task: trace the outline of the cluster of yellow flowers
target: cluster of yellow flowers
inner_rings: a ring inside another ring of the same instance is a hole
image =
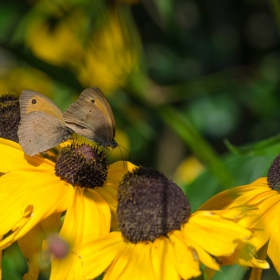
[[[280,204],[279,193],[279,157],[275,160],[268,172],[268,178],[262,178],[251,184],[220,193],[208,201],[196,213],[191,213],[191,208],[187,198],[179,187],[161,173],[151,168],[138,167],[127,161],[119,161],[109,165],[105,154],[96,146],[67,142],[60,145],[59,154],[51,151],[31,157],[25,153],[14,137],[15,124],[8,126],[7,117],[14,121],[19,113],[18,99],[2,97],[0,109],[0,135],[6,139],[0,138],[0,151],[2,158],[0,162],[0,200],[0,225],[0,251],[17,242],[28,263],[28,271],[23,279],[37,279],[41,270],[50,265],[50,279],[93,279],[104,273],[104,279],[188,279],[199,276],[204,272],[211,278],[221,265],[239,264],[244,267],[253,267],[252,279],[260,279],[262,269],[270,268],[267,262],[256,258],[256,252],[261,249],[269,255],[276,269],[280,273],[277,255],[279,246],[278,226],[280,220],[277,211]],[[268,244],[268,248],[263,245]]]

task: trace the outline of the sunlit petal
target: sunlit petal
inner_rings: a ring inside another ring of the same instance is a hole
[[[62,259],[58,259],[52,258],[51,263],[51,273],[50,280],[58,280],[62,279],[73,280],[83,280],[85,279],[83,275],[81,263],[79,259],[76,254],[70,253],[69,252],[68,256]]]
[[[168,280],[169,279],[180,279],[180,276],[178,272],[174,263],[174,253],[172,247],[169,240],[165,237],[159,237],[153,242],[152,246],[152,250],[151,254],[154,271],[155,271],[156,279]]]
[[[263,187],[267,188],[267,182],[266,178],[261,178],[248,185],[238,187],[228,190],[219,193],[211,198],[200,207],[199,210],[215,210],[222,209],[232,204],[233,201],[237,198],[247,193],[252,190],[255,190],[256,188],[260,188],[260,192],[262,191]],[[239,205],[243,205],[241,204],[239,203]]]
[[[279,212],[274,214],[276,215],[271,223],[272,225],[272,229],[270,233],[270,238],[267,252],[278,274],[280,274],[280,264],[279,260],[280,248],[280,214]]]
[[[182,279],[188,279],[199,276],[201,273],[199,266],[199,261],[196,254],[192,248],[191,248],[186,245],[184,237],[181,231],[175,231],[171,233],[173,234],[169,234],[170,241],[173,247],[174,253],[175,258],[174,261],[178,271]]]
[[[37,279],[39,275],[41,266],[41,255],[42,245],[43,239],[47,238],[45,237],[41,228],[40,224],[37,224],[28,232],[23,237],[18,240],[18,244],[23,254],[28,261],[28,272],[25,274],[24,279]]]
[[[82,262],[84,276],[88,279],[94,278],[101,274],[111,264],[115,257],[118,251],[125,246],[126,246],[123,242],[122,236],[120,232],[113,232],[108,235],[101,237],[98,239],[87,244],[85,244],[78,248],[77,254],[80,258]]]
[[[0,139],[0,149],[1,157],[6,159],[1,161],[0,162],[0,172],[1,172],[5,173],[20,167],[22,168],[27,167],[34,167],[43,169],[47,169],[51,167],[54,167],[54,163],[50,161],[39,156],[30,157],[25,154],[19,144],[12,141],[1,138]]]
[[[223,265],[227,265],[238,264],[241,266],[246,267],[256,267],[264,269],[268,269],[269,268],[269,264],[264,260],[256,259],[255,257],[256,251],[255,247],[251,244],[247,242],[244,242],[240,241],[235,251],[232,255],[224,257],[220,257],[219,259]]]
[[[134,169],[138,167],[127,161],[120,161],[113,163],[110,167],[108,171],[108,176],[105,185],[109,185],[115,184],[118,186],[119,183],[122,179],[124,175],[125,174],[134,170]]]
[[[271,223],[279,211],[280,196],[271,196],[258,205],[258,211],[250,216],[243,218],[238,224],[244,227],[252,229],[254,233],[250,241],[256,248],[257,250],[263,246],[267,242],[272,231],[274,231],[273,223]]]
[[[152,265],[151,256],[151,249],[150,242],[146,243],[147,242],[141,242],[136,245],[134,244],[130,244],[124,245],[123,249],[122,249],[120,254],[116,255],[115,260],[112,265],[110,269],[106,273],[104,279],[112,279],[112,277],[118,277],[115,279],[133,279],[137,280],[148,279],[155,279],[155,277]]]
[[[40,221],[55,213],[60,213],[66,210],[69,204],[72,200],[72,197],[74,193],[72,186],[62,181],[57,177],[41,173],[30,180],[26,181],[18,188],[17,192],[12,193],[9,198],[4,201],[0,206],[1,211],[3,211],[0,218],[1,230],[5,235],[8,231],[13,230],[13,232],[0,243],[0,248],[5,248],[28,232],[31,229]]]
[[[193,215],[192,215],[188,221],[184,226],[184,231],[187,236],[187,240],[192,244],[193,241],[201,246],[207,252],[216,256],[227,255],[233,254],[234,251],[237,246],[237,240],[242,239],[248,238],[251,236],[251,232],[248,230],[239,226],[232,222],[224,219],[218,215],[213,214],[212,212],[203,211],[201,212],[197,212]]]
[[[114,279],[118,279],[122,280],[129,279],[130,273],[131,272],[129,269],[130,265],[133,261],[134,257],[134,250],[136,245],[134,244],[129,243],[127,244],[123,243],[115,257],[115,258],[112,264],[106,272],[105,277],[104,275],[104,280]]]
[[[254,268],[254,266],[251,270],[250,276],[249,280],[261,280],[263,269],[258,268]],[[259,250],[257,254],[259,259],[265,260],[267,257],[267,245],[269,244],[267,244],[264,246]]]
[[[108,233],[110,228],[110,211],[108,206],[99,194],[94,190],[89,190],[78,187],[76,187],[72,206],[68,208],[60,234],[64,239],[68,241],[73,251],[81,245],[86,244],[96,238]],[[81,261],[73,254],[69,254],[65,259],[61,260],[53,258],[51,264],[52,268],[51,279],[66,279],[66,276],[76,271],[74,275],[81,275]]]

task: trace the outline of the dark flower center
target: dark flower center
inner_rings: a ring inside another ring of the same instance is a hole
[[[175,230],[179,230],[182,223],[186,221],[190,214],[190,205],[187,198],[181,189],[173,182],[169,179],[165,177],[162,173],[151,168],[140,167],[132,172],[127,173],[119,186],[118,195],[118,206],[117,211],[119,226],[122,233],[129,241],[136,243],[140,241],[152,241],[161,236],[166,236],[168,232]]]
[[[92,188],[99,187],[103,185],[107,177],[108,170],[109,164],[107,160],[106,155],[96,147],[92,147],[84,144],[83,145],[73,144],[62,149],[59,154],[55,167],[56,175],[74,186],[78,186],[88,188]]]
[[[17,142],[19,141],[17,135],[18,127],[20,120],[20,112],[19,97],[16,95],[11,94],[7,94],[0,97],[0,137],[2,138],[11,140]]]
[[[271,165],[268,170],[267,177],[268,185],[274,190],[278,190],[276,191],[280,192],[280,153],[274,160],[272,164]]]

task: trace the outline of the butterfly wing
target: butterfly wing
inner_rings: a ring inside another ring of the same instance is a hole
[[[106,98],[102,92],[97,88],[93,87],[84,90],[76,102],[69,106],[64,114],[64,118],[66,126],[73,130],[78,134],[83,136],[93,141],[102,146],[114,146],[115,128],[115,122],[112,110]]]
[[[66,140],[70,137],[71,133],[67,127],[62,125],[58,119],[53,116],[43,112],[36,111],[28,114],[24,116],[21,120],[18,131],[19,142],[25,153],[31,156],[33,156],[38,153],[45,151],[57,145]]]
[[[22,119],[25,115],[35,111],[47,113],[47,114],[51,115],[56,118],[62,123],[60,124],[64,124],[63,115],[63,114],[59,108],[49,99],[45,96],[37,92],[30,90],[23,90],[20,96],[20,105],[21,117]]]
[[[59,144],[70,137],[71,133],[69,129],[65,125],[63,114],[57,106],[53,102],[43,95],[37,92],[30,90],[24,90],[20,96],[20,101],[21,119],[18,131],[19,143],[27,154],[31,156],[49,149]]]

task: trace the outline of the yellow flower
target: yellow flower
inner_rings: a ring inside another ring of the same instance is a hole
[[[84,65],[81,67],[79,76],[84,86],[94,84],[103,89],[105,93],[109,93],[115,89],[124,86],[129,75],[130,74],[138,69],[140,46],[141,46],[137,31],[132,20],[127,11],[120,9],[112,9],[107,11],[107,16],[103,21],[99,29],[96,29],[92,36],[91,40],[85,52],[84,59]]]
[[[116,210],[116,197],[117,186],[123,175],[132,168],[131,164],[123,161],[110,165],[107,178],[101,187],[84,188],[77,183],[75,187],[60,178],[64,176],[75,183],[75,177],[61,166],[68,160],[62,156],[59,166],[53,162],[40,156],[28,157],[18,144],[8,140],[0,139],[0,149],[1,155],[0,172],[5,173],[0,179],[0,195],[1,203],[0,208],[2,212],[0,219],[1,226],[0,235],[5,237],[0,242],[1,251],[17,240],[23,253],[29,259],[29,269],[27,277],[37,278],[40,270],[40,262],[38,258],[43,241],[47,235],[58,231],[61,226],[60,218],[62,212],[67,211],[62,230],[63,237],[69,242],[71,249],[76,248],[75,238],[81,244],[90,240],[108,233],[110,229],[111,216]],[[53,270],[58,266],[60,270],[58,279],[65,279],[69,269],[76,272],[76,267],[71,267],[71,263],[66,263],[62,261],[54,261]],[[83,146],[74,151],[77,155],[84,151]],[[87,154],[94,153],[94,149],[86,150]],[[95,178],[90,178],[90,183],[96,182]],[[80,173],[78,177],[84,179]],[[72,232],[66,229],[73,228]],[[55,168],[57,173],[60,177],[55,174]],[[71,157],[71,164],[74,164]]]
[[[17,240],[20,249],[24,256],[28,261],[28,273],[26,274],[24,279],[37,279],[41,268],[45,268],[46,265],[48,265],[49,261],[45,259],[42,253],[42,249],[44,245],[45,240],[52,234],[59,231],[61,226],[60,217],[62,213],[55,213],[41,221],[37,224],[23,236]]]
[[[54,90],[53,86],[50,82],[50,78],[42,72],[34,68],[25,66],[23,67],[18,67],[11,69],[5,73],[0,75],[0,95],[7,94],[7,93],[20,94],[23,89],[32,89],[36,91],[41,91],[41,89],[44,89],[44,93],[48,96],[51,96]]]
[[[244,246],[251,235],[250,231],[234,223],[234,219],[239,219],[243,214],[244,209],[237,209],[226,211],[199,211],[191,215],[188,201],[180,188],[161,173],[152,169],[140,167],[125,176],[119,187],[118,194],[118,206],[117,210],[120,232],[112,232],[97,239],[81,246],[76,252],[76,258],[80,259],[82,269],[85,279],[92,279],[105,272],[104,280],[113,279],[161,279],[189,279],[201,275],[200,264],[218,271],[220,266],[214,257],[228,256],[236,253],[235,248]],[[246,247],[247,251],[238,254],[238,259],[246,264],[263,268],[268,268],[268,264],[264,261],[257,261],[252,254],[250,247]]]
[[[127,77],[138,68],[141,45],[138,33],[128,9],[122,5],[110,6],[110,8],[100,8],[100,10],[98,18],[90,18],[87,8],[82,5],[74,5],[70,2],[56,3],[58,1],[50,1],[46,0],[39,2],[35,5],[26,22],[26,31],[25,38],[27,46],[29,46],[36,56],[55,65],[70,66],[79,78],[79,81],[86,87],[95,85],[102,89],[107,94],[119,87],[125,85]]]
[[[25,38],[27,46],[31,48],[34,54],[40,58],[45,60],[55,65],[74,66],[80,61],[83,51],[83,46],[79,37],[79,33],[81,33],[84,27],[86,15],[81,9],[73,9],[70,4],[65,2],[63,7],[55,1],[39,1],[34,7],[28,18],[27,22]]]
[[[238,224],[251,230],[253,235],[249,242],[258,250],[261,249],[268,241],[267,253],[279,275],[280,275],[280,265],[278,248],[280,247],[280,241],[278,229],[280,226],[280,199],[279,190],[280,176],[279,178],[280,170],[280,156],[278,156],[271,166],[268,172],[268,177],[260,178],[250,184],[234,188],[220,193],[208,200],[205,204],[200,207],[200,210],[223,209],[231,209],[243,205],[250,205],[256,208],[258,210],[238,222]],[[265,252],[260,252],[260,254],[264,254],[264,259],[266,256]],[[255,279],[259,279],[261,273],[256,273],[259,275]]]
[[[202,164],[196,157],[192,155],[184,159],[183,160],[176,169],[174,176],[176,181],[181,183],[179,184],[189,184],[201,174],[204,169],[203,165]],[[188,170],[188,172],[185,171]]]

